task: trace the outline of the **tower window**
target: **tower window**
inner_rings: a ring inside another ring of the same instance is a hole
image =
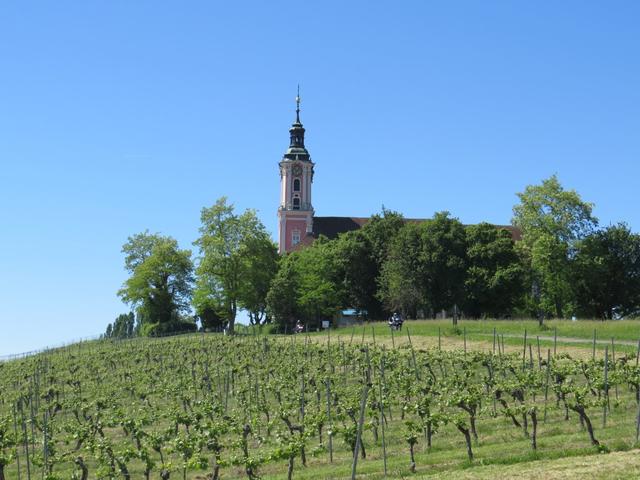
[[[293,209],[298,210],[300,209],[300,198],[296,196],[296,197],[293,198]]]
[[[299,192],[300,190],[300,179],[295,178],[293,184],[293,189],[295,192]]]
[[[300,231],[298,230],[294,230],[292,233],[292,244],[294,245],[298,245],[296,244],[300,243]]]

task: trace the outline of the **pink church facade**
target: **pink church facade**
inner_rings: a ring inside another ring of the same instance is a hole
[[[299,108],[301,98],[297,97],[296,120],[290,128],[290,145],[279,164],[280,170],[280,182],[281,186],[280,203],[278,210],[279,228],[279,253],[285,253],[290,251],[312,234],[314,212],[311,195],[314,170],[314,164],[304,144],[304,136],[305,130],[300,121]]]

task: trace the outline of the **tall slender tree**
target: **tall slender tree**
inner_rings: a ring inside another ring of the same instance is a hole
[[[269,283],[275,271],[276,258],[273,244],[263,225],[257,217],[254,210],[247,210],[239,215],[235,213],[233,205],[228,203],[226,197],[222,197],[211,207],[202,209],[201,218],[200,237],[194,244],[199,247],[200,256],[196,272],[197,276],[194,303],[197,312],[202,312],[208,308],[214,309],[219,315],[227,320],[229,331],[233,333],[238,309],[244,306],[256,315],[263,311],[267,290],[264,286]]]
[[[576,191],[564,189],[555,174],[538,185],[528,185],[524,192],[517,194],[521,202],[514,207],[512,223],[522,231],[522,242],[518,245],[523,251],[523,258],[529,259],[534,291],[539,292],[540,308],[560,318],[564,317],[568,306],[572,300],[572,289],[570,275],[570,260],[574,253],[578,241],[593,231],[597,225],[597,220],[592,214],[593,205],[583,201]]]

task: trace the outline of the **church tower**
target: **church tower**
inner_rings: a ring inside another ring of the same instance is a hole
[[[284,253],[290,251],[308,235],[312,230],[314,212],[311,201],[311,190],[313,178],[313,169],[314,165],[304,144],[305,129],[300,121],[300,99],[299,90],[296,99],[296,119],[289,130],[290,134],[290,145],[279,164],[280,170],[281,187],[280,204],[278,211],[279,227],[279,252]]]

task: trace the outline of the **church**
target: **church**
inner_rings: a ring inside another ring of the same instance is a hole
[[[278,210],[278,249],[281,254],[289,252],[310,244],[321,235],[334,239],[341,233],[359,229],[370,219],[363,217],[318,217],[314,215],[314,209],[312,203],[312,188],[314,173],[314,164],[308,151],[305,146],[305,129],[300,120],[300,95],[296,99],[296,118],[290,129],[290,145],[279,164],[280,170],[280,204]],[[516,241],[521,239],[521,233],[518,228],[510,225],[496,225],[496,228],[502,228],[508,230]],[[407,221],[421,222],[426,219],[407,219]]]

